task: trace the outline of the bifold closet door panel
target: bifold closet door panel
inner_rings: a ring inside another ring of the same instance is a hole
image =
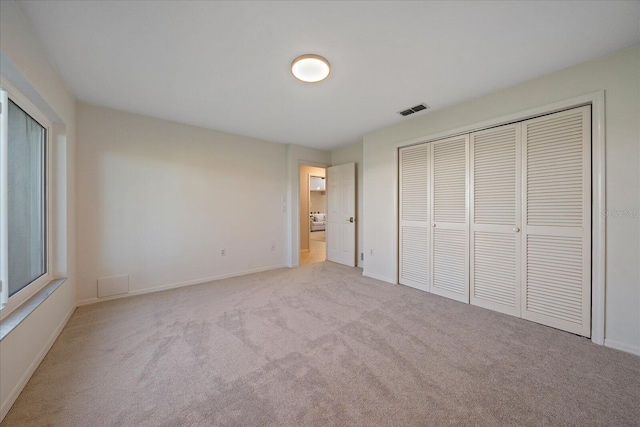
[[[525,284],[522,295],[522,317],[540,323],[585,336],[590,336],[591,287],[590,277],[591,265],[591,114],[590,105],[529,120],[522,123],[523,153],[523,194],[525,217],[522,249],[525,255],[522,280]]]
[[[475,305],[520,317],[520,252],[520,226],[521,208],[520,200],[521,170],[520,163],[521,149],[520,142],[521,124],[512,124],[470,134],[470,260],[470,302]]]
[[[431,292],[463,302],[469,303],[469,260],[468,199],[467,195],[468,177],[468,149],[469,135],[431,142],[431,222]]]
[[[419,145],[400,149],[399,154],[400,194],[400,222],[399,245],[400,254],[399,283],[423,290],[428,291],[430,278],[429,269],[429,187],[430,169],[429,154],[430,148],[428,144]]]

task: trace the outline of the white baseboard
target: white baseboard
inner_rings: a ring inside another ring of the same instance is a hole
[[[606,338],[605,337],[604,346],[619,350],[636,355],[640,356],[640,347],[631,345],[618,341]]]
[[[76,303],[77,306],[81,306],[93,304],[98,302],[129,297],[133,296],[162,291],[183,287],[201,284],[213,281],[250,274],[288,267],[284,264],[277,265],[264,267],[227,274],[197,279],[160,286],[141,289],[130,292],[125,294],[121,294],[102,298],[92,298],[81,300]]]
[[[7,414],[30,379],[33,374],[40,364],[53,345],[77,307],[74,306],[61,321],[54,331],[45,345],[32,362],[27,369],[1,406],[0,407],[0,423]]]
[[[394,279],[369,273],[365,271],[363,271],[362,275],[366,277],[367,277],[379,280],[393,284],[397,284],[396,280]]]

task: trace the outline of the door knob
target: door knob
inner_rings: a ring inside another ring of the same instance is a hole
[[[353,223],[354,221],[354,217],[350,217],[349,220],[350,223]]]
[[[520,230],[520,228],[518,227],[514,227],[513,230],[515,232],[519,232]]]

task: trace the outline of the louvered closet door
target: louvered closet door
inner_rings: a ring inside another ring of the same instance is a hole
[[[470,302],[475,305],[520,317],[520,235],[520,171],[520,142],[521,124],[515,124],[494,128],[471,134],[470,139],[470,219],[471,223],[470,232]]]
[[[400,266],[399,283],[423,290],[429,291],[429,210],[428,206],[429,198],[429,180],[430,176],[429,153],[430,148],[427,143],[415,146],[400,149],[399,153],[400,177],[400,234],[399,238],[400,260]]]
[[[468,134],[431,143],[431,180],[432,184],[431,203],[431,216],[432,220],[431,235],[431,292],[463,302],[469,303],[469,253],[468,249],[467,168]]]
[[[540,323],[585,336],[590,336],[590,322],[591,288],[590,284],[591,216],[591,162],[590,105],[530,120],[523,122],[523,195],[525,215],[522,249],[525,255],[522,279],[525,284],[522,297],[523,309],[522,317]]]

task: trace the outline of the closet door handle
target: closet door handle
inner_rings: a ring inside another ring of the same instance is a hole
[[[518,232],[520,232],[520,228],[519,227],[515,227],[514,226],[513,231],[517,233]]]

